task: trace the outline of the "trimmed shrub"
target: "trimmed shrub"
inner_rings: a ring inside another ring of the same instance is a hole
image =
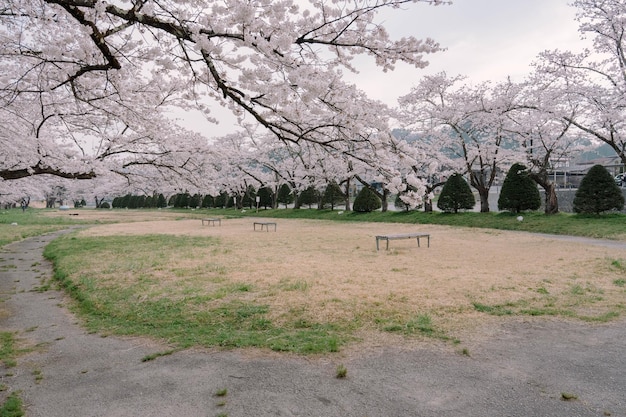
[[[334,210],[335,205],[339,204],[344,203],[345,199],[345,195],[338,184],[334,181],[331,181],[326,187],[322,199],[322,207],[330,206],[331,210]]]
[[[475,198],[469,186],[461,174],[455,173],[449,177],[443,187],[438,199],[437,206],[439,209],[445,212],[452,212],[456,213],[460,210],[471,210],[475,205]]]
[[[574,198],[573,205],[574,213],[597,214],[612,210],[622,210],[625,203],[624,197],[620,189],[616,184],[614,179],[606,169],[606,168],[599,164],[593,166],[583,178]]]
[[[498,201],[498,209],[510,211],[516,213],[526,210],[536,210],[540,208],[541,204],[541,197],[536,184],[530,177],[527,169],[525,165],[516,162],[509,170],[504,180]]]
[[[277,201],[280,203],[285,205],[286,209],[287,205],[293,203],[294,199],[292,191],[289,185],[285,183],[281,185],[278,192]]]
[[[263,207],[265,209],[269,208],[267,207],[272,207],[274,194],[272,190],[268,187],[262,187],[258,189],[257,197],[259,197],[259,206]]]
[[[380,198],[368,187],[363,187],[359,192],[355,198],[353,205],[353,211],[360,212],[371,212],[380,209],[382,205]]]
[[[317,190],[313,186],[309,186],[308,188],[301,192],[299,196],[298,195],[300,205],[307,205],[310,209],[314,203],[317,203],[319,194]]]

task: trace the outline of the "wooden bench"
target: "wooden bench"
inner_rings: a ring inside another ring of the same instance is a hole
[[[216,224],[216,223],[221,226],[221,219],[217,218],[203,218],[202,221],[202,225],[206,224],[205,223],[205,221],[208,225],[212,225],[215,226]]]
[[[276,231],[277,224],[274,222],[254,222],[253,225],[254,230],[256,231],[257,225],[260,226],[260,230],[262,231],[265,226],[267,232],[268,230],[269,232],[269,226],[273,226],[274,227],[274,231]]]
[[[389,240],[408,239],[416,239],[419,247],[420,247],[420,238],[427,237],[428,246],[429,248],[430,235],[425,233],[407,233],[403,234],[379,235],[376,236],[376,247],[379,251],[379,241],[384,240],[386,241],[386,251],[389,247]]]

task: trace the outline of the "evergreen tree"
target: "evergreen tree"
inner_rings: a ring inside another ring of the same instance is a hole
[[[475,205],[475,198],[469,186],[461,174],[455,173],[449,177],[443,187],[438,199],[437,206],[440,210],[447,212],[452,212],[456,213],[460,210],[467,210],[472,209]]]
[[[188,203],[190,208],[196,208],[200,207],[201,203],[202,197],[201,195],[196,193],[191,197],[190,198]]]
[[[179,194],[175,194],[171,196],[170,195],[167,206],[174,207],[178,206],[177,205],[177,201]]]
[[[167,207],[167,203],[165,198],[163,194],[161,193],[158,195],[156,207],[157,206],[159,208],[163,208]]]
[[[316,189],[312,186],[310,186],[299,194],[299,203],[302,205],[308,205],[310,209],[314,203],[318,202],[318,193]]]
[[[526,210],[536,210],[540,208],[541,204],[541,197],[536,184],[530,177],[527,169],[525,165],[516,162],[509,170],[504,180],[498,200],[498,210],[507,210],[516,213]]]
[[[615,210],[622,210],[625,203],[624,196],[611,175],[602,165],[594,165],[583,178],[574,198],[573,207],[575,213],[599,214],[606,211]]]
[[[322,208],[330,204],[331,210],[334,210],[334,206],[339,203],[343,203],[345,200],[345,196],[338,184],[335,181],[331,181],[326,187],[324,193],[322,197]]]
[[[251,185],[248,185],[245,192],[241,198],[241,207],[247,207],[251,209],[256,206],[256,197],[257,193],[255,187]]]
[[[223,208],[227,207],[228,198],[229,198],[228,194],[224,191],[222,191],[214,200],[214,207],[219,207]]]
[[[260,198],[259,205],[266,209],[269,207],[267,206],[272,207],[273,197],[273,191],[268,187],[261,187],[258,191],[257,196]]]
[[[280,203],[285,205],[285,208],[287,208],[287,205],[292,203],[294,199],[291,189],[287,183],[281,185],[278,192],[277,201]]]
[[[204,208],[209,208],[213,207],[213,204],[214,200],[213,196],[206,194],[202,200],[202,202],[201,206]]]
[[[121,200],[120,203],[120,207],[123,208],[129,208],[130,206],[131,195],[130,194],[126,194]]]
[[[353,205],[353,211],[360,212],[371,212],[379,209],[382,205],[380,198],[368,187],[364,186],[359,192],[355,198]]]

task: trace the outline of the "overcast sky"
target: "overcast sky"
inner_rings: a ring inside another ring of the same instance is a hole
[[[431,6],[424,4],[411,5],[404,10],[393,10],[381,15],[393,38],[412,35],[418,38],[431,37],[448,50],[425,57],[431,64],[423,70],[398,64],[397,71],[384,75],[378,75],[374,69],[363,71],[353,81],[375,98],[395,106],[397,96],[408,93],[410,86],[417,84],[423,75],[445,71],[450,75],[467,75],[471,81],[504,80],[509,76],[518,81],[531,71],[529,65],[541,51],[557,49],[579,51],[588,43],[581,41],[578,30],[578,23],[575,19],[576,9],[568,4],[571,0],[454,0],[452,5]]]
[[[411,87],[417,84],[424,75],[445,71],[450,75],[466,75],[470,81],[503,81],[510,75],[514,81],[521,81],[530,70],[530,64],[540,52],[555,49],[581,51],[586,43],[580,40],[578,23],[575,19],[576,9],[568,5],[571,0],[454,0],[452,5],[431,6],[426,4],[411,4],[400,10],[385,11],[377,20],[383,22],[394,39],[410,35],[420,38],[431,37],[447,50],[425,57],[431,64],[422,70],[399,63],[396,70],[385,74],[375,65],[370,57],[358,58],[360,71],[359,75],[347,74],[348,78],[371,96],[392,106],[396,106],[398,97],[408,93]],[[203,132],[209,136],[220,135],[235,130],[229,117],[219,116],[225,112],[215,108],[215,115],[224,121],[216,127],[201,122]]]

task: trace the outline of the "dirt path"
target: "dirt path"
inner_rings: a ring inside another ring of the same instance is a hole
[[[0,252],[0,287],[5,301],[1,304],[0,329],[17,331],[19,338],[37,347],[34,352],[19,358],[17,367],[3,369],[1,382],[9,389],[4,393],[18,391],[25,404],[27,417],[142,416],[537,416],[626,416],[626,322],[622,320],[602,326],[554,320],[515,319],[483,331],[486,337],[471,344],[469,356],[460,354],[446,345],[425,345],[409,348],[386,346],[320,358],[302,358],[256,351],[187,350],[142,363],[146,355],[164,351],[168,348],[143,339],[104,337],[86,333],[64,307],[64,295],[54,290],[42,292],[33,291],[51,272],[41,253],[44,246],[54,238],[54,234],[13,243]],[[341,363],[349,370],[347,379],[335,379],[336,368]],[[562,401],[562,392],[577,395],[577,400]],[[214,395],[223,388],[228,392],[223,398]]]

